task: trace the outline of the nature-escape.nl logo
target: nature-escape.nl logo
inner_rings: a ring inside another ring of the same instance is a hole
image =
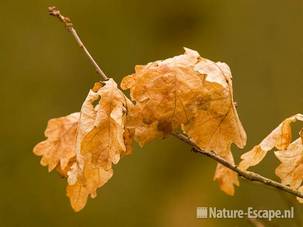
[[[294,207],[290,207],[289,209],[280,210],[280,209],[273,210],[275,209],[255,209],[252,207],[247,207],[247,209],[231,209],[212,207],[197,207],[196,212],[196,217],[200,219],[201,218],[230,219],[239,218],[260,219],[266,219],[270,221],[273,219],[289,219],[294,218]]]

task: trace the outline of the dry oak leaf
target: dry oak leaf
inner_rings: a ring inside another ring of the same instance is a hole
[[[126,147],[124,138],[128,144],[131,139],[129,135],[125,137],[125,131],[126,107],[127,103],[126,98],[122,92],[117,88],[117,84],[111,79],[104,82],[104,86],[96,91],[92,88],[82,106],[77,141],[76,147],[77,161],[72,167],[68,177],[67,195],[70,199],[72,207],[76,211],[80,210],[85,206],[89,194],[93,199],[96,195],[96,190],[107,182],[113,176],[112,164],[116,164],[120,160],[120,156],[126,154],[130,153],[127,149],[130,145]],[[94,105],[97,100],[98,104]]]
[[[75,144],[76,142],[77,130],[80,113],[73,113],[67,116],[53,119],[49,120],[45,134],[47,140],[41,142],[36,145],[33,150],[35,155],[42,156],[41,161],[41,166],[48,166],[48,170],[51,171],[57,167],[59,171],[62,175],[66,175],[66,171],[64,171],[68,166],[71,160],[73,160],[75,156]]]
[[[47,140],[41,142],[35,146],[34,151],[36,155],[42,156],[41,163],[44,166],[48,165],[49,171],[56,168],[60,174],[68,178],[67,194],[75,211],[79,211],[85,206],[88,196],[95,197],[97,189],[106,183],[113,176],[112,163],[116,164],[119,160],[120,156],[130,154],[132,150],[133,129],[125,128],[126,111],[132,104],[117,87],[116,83],[111,79],[103,83],[96,83],[93,89],[92,88],[82,106],[80,113],[74,113],[67,116],[49,120],[45,133]]]
[[[214,181],[215,180],[218,182],[221,189],[223,191],[227,194],[229,195],[233,195],[234,193],[234,185],[239,187],[239,183],[238,176],[235,172],[228,168],[227,168],[221,164],[218,163],[216,169],[214,177]],[[223,155],[223,158],[234,164],[234,160],[231,152],[230,152],[224,157]]]
[[[169,134],[173,131],[179,128],[182,123],[186,123],[190,114],[190,110],[186,110],[188,106],[200,90],[203,82],[204,76],[197,73],[190,67],[186,64],[194,65],[197,60],[196,52],[186,48],[186,54],[168,60],[150,63],[145,66],[136,66],[135,70],[135,74],[123,78],[121,85],[122,89],[130,89],[130,94],[133,101],[135,101],[135,105],[130,113],[129,125],[135,129],[135,138],[142,147],[146,143],[151,141],[156,138],[163,137]]]
[[[164,60],[150,63],[144,66],[136,66],[134,74],[125,77],[122,81],[121,85],[122,89],[130,89],[130,95],[135,104],[130,114],[130,123],[135,129],[135,139],[142,145],[156,138],[163,137],[168,134],[182,129],[191,139],[195,143],[202,149],[215,152],[233,163],[230,147],[233,142],[242,149],[246,142],[246,135],[236,112],[233,100],[231,77],[230,68],[225,64],[220,62],[216,63],[201,57],[198,52],[185,48],[185,54]],[[219,166],[215,178],[219,182],[222,190],[231,195],[234,194],[233,185],[239,185],[236,173],[225,174],[225,167]]]
[[[271,149],[275,148],[279,150],[285,150],[291,142],[292,140],[292,134],[291,123],[298,121],[303,121],[303,115],[301,114],[296,114],[286,119],[265,138],[261,141],[261,143],[253,147],[254,148],[241,156],[242,161],[240,162],[239,167],[240,169],[245,170],[252,166],[254,166],[261,162],[266,155],[268,151],[273,150]]]
[[[191,120],[182,126],[183,130],[192,140],[196,144],[202,149],[209,151],[213,151],[233,164],[234,162],[231,151],[231,144],[234,143],[240,148],[244,147],[246,143],[246,134],[240,121],[233,101],[232,76],[229,67],[224,63],[218,62],[216,63],[206,59],[201,59],[195,66],[195,70],[204,75],[206,75],[204,85],[208,92],[206,98],[201,93],[202,105],[204,101],[207,105],[207,108],[201,108],[197,105],[196,114],[190,119]],[[238,187],[239,183],[238,178],[236,173],[219,164],[218,163],[214,179],[218,181],[221,189],[228,195],[234,195],[234,185]]]
[[[280,160],[281,164],[276,168],[275,173],[281,180],[281,183],[285,185],[289,185],[291,188],[296,190],[302,193],[303,191],[303,186],[302,184],[303,178],[303,130],[302,128],[299,134],[301,136],[300,137],[290,144],[288,146],[286,150],[275,151],[275,156]],[[297,200],[301,203],[303,203],[303,199],[297,196]]]
[[[287,149],[274,152],[277,158],[280,160],[281,164],[276,168],[275,172],[277,176],[281,178],[281,183],[286,185],[290,185],[290,187],[296,189],[301,185],[303,178],[303,147],[302,140],[303,139],[299,138],[293,142],[289,145]]]

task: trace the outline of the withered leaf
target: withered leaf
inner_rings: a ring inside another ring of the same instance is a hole
[[[230,169],[227,168],[221,164],[217,164],[214,180],[218,181],[220,187],[222,191],[229,195],[234,195],[235,190],[234,187],[235,186],[239,186],[239,182],[237,173],[236,173]],[[228,160],[230,163],[234,164],[234,160],[231,152],[228,152],[224,158],[224,159]]]
[[[135,73],[124,78],[121,84],[122,89],[130,89],[131,98],[135,103],[130,119],[135,119],[132,125],[135,129],[135,139],[142,145],[156,138],[163,137],[171,133],[182,129],[190,138],[190,139],[202,149],[215,152],[225,158],[231,156],[230,147],[233,142],[242,149],[246,142],[246,135],[237,114],[233,100],[232,86],[230,68],[225,64],[220,62],[216,63],[204,58],[200,57],[199,53],[193,50],[185,49],[185,54],[164,60],[150,63],[144,66],[136,66]],[[222,189],[229,194],[234,194],[227,182],[233,182],[237,185],[234,174],[222,174],[226,169],[222,166],[217,168],[217,171],[215,179],[219,181]]]
[[[275,153],[276,157],[280,160],[281,164],[276,168],[275,172],[277,176],[281,179],[281,183],[285,185],[289,185],[292,188],[301,191],[303,187],[302,183],[303,179],[303,149],[302,138],[298,138],[288,146],[286,150],[275,151]],[[298,198],[299,202],[303,202],[303,200]]]
[[[122,81],[121,85],[122,89],[130,89],[130,94],[133,101],[135,101],[135,105],[130,114],[132,125],[135,129],[135,136],[137,141],[142,145],[153,140],[153,139],[167,135],[177,128],[183,123],[187,122],[190,114],[190,110],[188,110],[188,106],[194,98],[196,94],[201,87],[205,76],[195,72],[188,64],[193,65],[197,62],[199,56],[192,50],[186,49],[186,54],[172,59],[150,63],[145,66],[136,67],[135,74],[125,77]]]
[[[231,74],[229,67],[224,63],[215,63],[207,59],[203,59],[195,66],[195,70],[207,76],[205,78],[204,87],[207,91],[200,94],[197,98],[202,97],[201,107],[196,104],[193,108],[195,113],[186,124],[183,124],[182,129],[192,140],[196,144],[202,149],[209,151],[213,151],[222,157],[234,164],[231,152],[231,144],[235,143],[238,147],[243,148],[246,143],[246,134],[240,121],[234,104]],[[236,174],[222,165],[218,164],[214,179],[218,181],[221,189],[229,195],[234,195],[234,185],[238,186],[239,184]],[[207,103],[207,108],[202,108],[206,105]]]
[[[281,163],[276,169],[276,175],[280,177],[281,178],[281,182],[286,185],[290,185],[291,187],[296,189],[301,185],[303,178],[303,146],[301,138],[298,138],[293,142],[289,145],[287,149],[274,152],[276,156],[281,162]]]
[[[62,170],[66,169],[69,163],[75,156],[75,144],[76,140],[78,123],[80,114],[78,113],[74,113],[67,116],[53,119],[49,120],[47,128],[45,131],[45,135],[47,138],[47,140],[41,142],[36,145],[33,150],[35,155],[42,156],[41,161],[41,166],[48,166],[49,172],[57,167]]]
[[[77,179],[76,182],[71,185],[68,185],[66,189],[67,195],[70,199],[71,206],[77,212],[84,208],[87,202],[88,197],[95,198],[97,194],[96,190],[104,185],[113,175],[113,169],[105,170],[97,166],[93,163],[91,159],[85,160],[84,169],[80,171],[76,164],[71,168],[76,168]]]
[[[132,150],[132,144],[134,132],[133,128],[125,128],[127,106],[132,104],[117,87],[116,83],[111,79],[103,83],[96,83],[93,89],[92,88],[82,106],[80,113],[74,113],[62,118],[51,119],[45,132],[48,139],[36,145],[34,149],[34,154],[42,156],[41,165],[47,165],[50,171],[57,167],[58,172],[67,178],[68,182],[67,191],[67,195],[70,199],[72,207],[75,211],[79,211],[85,206],[88,196],[95,197],[97,189],[105,184],[113,176],[112,164],[116,164],[119,160],[120,156],[130,154]]]
[[[253,147],[254,148],[241,156],[242,161],[240,162],[239,167],[240,169],[245,170],[252,166],[254,166],[261,162],[266,155],[268,151],[273,150],[271,149],[276,148],[279,150],[285,150],[291,142],[292,140],[292,134],[291,123],[295,122],[296,121],[303,121],[303,115],[301,114],[296,114],[286,119],[265,138],[261,141],[261,143]]]
[[[208,60],[201,61],[196,65],[196,69],[201,73],[206,75],[204,86],[204,89],[208,89],[205,96],[205,92],[200,94],[202,101],[197,100],[201,102],[202,107],[194,103],[193,109],[195,114],[192,117],[183,127],[184,132],[190,136],[195,143],[199,145],[202,149],[215,152],[223,156],[229,152],[231,143],[235,143],[238,147],[243,148],[246,143],[246,134],[243,128],[234,105],[233,98],[231,75],[230,71],[227,65],[223,63],[215,63]],[[207,108],[203,108],[203,104],[207,103]]]
[[[124,140],[125,132],[124,128],[126,108],[126,99],[122,92],[117,87],[116,83],[111,78],[97,91],[91,90],[82,107],[79,127],[79,131],[77,139],[77,161],[74,165],[69,173],[68,181],[67,194],[71,201],[71,205],[75,211],[81,210],[85,205],[89,194],[93,199],[96,195],[96,190],[107,182],[112,176],[112,163],[116,164],[120,160],[120,155],[126,153],[126,148]],[[97,105],[93,105],[96,100],[99,100]]]

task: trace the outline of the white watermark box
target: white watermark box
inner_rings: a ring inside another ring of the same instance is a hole
[[[288,209],[281,210],[277,209],[276,210],[272,209],[256,209],[252,207],[248,207],[247,209],[231,209],[212,207],[197,207],[196,212],[196,217],[199,218],[205,218],[226,219],[246,218],[251,219],[266,219],[270,221],[273,219],[290,219],[294,218],[294,207],[291,207]]]

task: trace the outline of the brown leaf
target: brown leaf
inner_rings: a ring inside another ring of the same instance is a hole
[[[96,196],[96,190],[107,182],[112,176],[112,163],[116,164],[119,160],[121,154],[127,154],[124,138],[125,134],[124,126],[125,124],[125,117],[127,101],[124,95],[117,87],[116,83],[111,79],[106,81],[104,86],[97,91],[91,90],[82,107],[76,147],[77,155],[77,162],[73,165],[68,178],[69,185],[67,188],[67,194],[71,201],[71,205],[76,212],[84,207],[89,195],[93,198]],[[131,138],[127,138],[128,147],[130,147]],[[93,105],[96,100],[99,100],[97,105]]]
[[[281,182],[286,185],[290,185],[291,187],[296,189],[297,188],[301,185],[303,177],[303,147],[301,138],[298,138],[298,139],[291,143],[286,150],[282,150],[274,152],[276,156],[281,162],[281,164],[277,167],[275,172],[277,176],[281,177]]]
[[[195,114],[183,127],[184,132],[189,135],[196,144],[202,149],[215,152],[224,156],[228,152],[232,143],[235,143],[238,147],[243,148],[246,143],[246,135],[241,123],[234,105],[232,91],[231,75],[226,65],[211,62],[207,60],[204,64],[199,63],[199,71],[204,73],[206,75],[206,81],[203,86],[207,89],[207,99],[203,99],[204,93],[201,94],[202,100],[200,105],[207,105],[207,108],[202,108],[194,103]],[[210,81],[217,81],[215,82],[208,82]]]
[[[101,187],[112,177],[113,173],[112,169],[106,170],[102,168],[98,167],[92,163],[91,159],[88,158],[85,162],[84,169],[79,173],[78,173],[76,182],[71,185],[68,185],[66,189],[67,195],[70,199],[71,207],[77,212],[84,208],[87,202],[88,197],[95,198],[96,196],[96,190]],[[77,168],[76,171],[80,171],[76,164],[73,168]]]
[[[135,74],[125,77],[122,81],[121,85],[122,89],[130,89],[131,98],[137,103],[131,112],[131,117],[134,121],[130,120],[134,124],[136,140],[142,145],[156,138],[163,137],[181,126],[181,124],[187,122],[190,112],[187,108],[188,104],[193,100],[196,93],[201,88],[204,76],[194,71],[188,64],[194,65],[197,61],[199,56],[197,52],[187,49],[186,54],[167,60],[150,63],[145,66],[136,67]]]
[[[246,142],[246,135],[238,117],[233,100],[231,76],[229,67],[223,63],[215,63],[207,59],[200,57],[199,53],[189,49],[185,49],[185,54],[161,61],[152,62],[144,66],[137,66],[133,75],[128,76],[123,79],[121,85],[122,89],[130,89],[131,98],[136,103],[131,114],[132,116],[130,121],[135,129],[135,139],[142,145],[156,138],[164,137],[172,132],[182,129],[191,139],[195,143],[202,149],[215,152],[223,157],[231,157],[230,147],[233,142],[242,149]],[[230,184],[226,186],[229,181],[237,185],[234,174],[221,174],[226,167],[220,167],[215,177],[220,183],[222,189],[230,194],[233,194]]]
[[[34,147],[33,151],[37,156],[42,156],[41,161],[41,166],[48,166],[49,172],[58,166],[60,170],[66,169],[69,163],[75,156],[75,146],[77,131],[80,113],[74,113],[67,116],[53,119],[49,120],[47,128],[45,131],[45,135],[47,138],[47,140],[41,142]]]
[[[266,155],[268,151],[272,150],[273,148],[277,148],[278,150],[282,150],[286,149],[291,142],[292,140],[292,134],[291,123],[292,123],[298,120],[299,121],[303,121],[303,115],[301,114],[297,114],[287,118],[276,128],[264,139],[263,139],[259,145],[254,146],[254,148],[241,156],[242,161],[240,162],[239,167],[240,169],[245,170],[252,166],[254,166],[261,162]]]
[[[199,97],[202,99],[202,108],[198,105],[194,106],[195,114],[187,123],[183,125],[183,130],[191,139],[195,143],[202,149],[209,151],[213,151],[221,156],[233,164],[234,162],[230,148],[232,143],[235,143],[238,147],[243,148],[246,143],[246,134],[240,121],[233,101],[232,76],[229,68],[225,63],[213,62],[207,59],[201,59],[195,66],[195,70],[204,75],[205,75],[204,88],[207,92],[201,92]],[[219,164],[218,163],[214,179],[218,181],[221,189],[226,193],[230,195],[234,195],[234,185],[239,186],[238,178],[236,173]],[[204,107],[206,104],[207,108]]]
[[[45,133],[48,139],[36,145],[34,149],[34,153],[42,156],[41,165],[48,165],[50,171],[57,167],[57,171],[68,180],[67,195],[70,199],[72,207],[75,211],[79,211],[85,206],[88,196],[95,197],[97,189],[105,184],[113,176],[112,163],[116,164],[119,160],[121,155],[126,155],[132,153],[132,144],[134,133],[133,128],[125,128],[126,115],[127,109],[132,107],[132,104],[117,87],[116,83],[111,79],[103,83],[96,83],[89,93],[81,108],[81,112],[72,114],[65,117],[50,120]]]
[[[214,178],[214,180],[218,181],[220,187],[222,191],[223,191],[227,194],[233,196],[235,192],[234,186],[239,186],[239,182],[237,173],[236,173],[230,169],[229,169],[222,165],[218,163],[217,166]],[[234,164],[234,160],[231,152],[229,152],[226,157],[223,157],[231,163]]]
[[[303,139],[299,138],[298,139],[291,143],[286,150],[275,151],[275,153],[276,157],[280,160],[281,164],[276,168],[275,172],[277,176],[281,179],[281,183],[285,185],[289,185],[292,188],[297,190],[302,187],[303,175],[303,147],[302,140]],[[300,202],[303,202],[303,200],[299,199]]]

